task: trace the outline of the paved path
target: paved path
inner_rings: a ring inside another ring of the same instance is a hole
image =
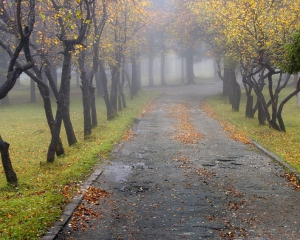
[[[200,102],[206,97],[220,90],[220,86],[198,85],[199,86],[171,87],[165,89],[165,94],[151,102],[147,112],[133,128],[134,136],[115,148],[110,161],[106,161],[101,167],[104,171],[94,184],[95,187],[105,190],[111,194],[93,204],[84,202],[84,206],[92,211],[82,216],[83,222],[77,221],[78,230],[74,230],[69,223],[56,239],[97,239],[101,240],[116,239],[153,239],[157,240],[182,239],[300,239],[300,192],[293,190],[282,176],[284,172],[268,157],[252,146],[243,144],[230,139],[217,122],[213,120],[200,110]],[[194,143],[181,142],[180,130],[186,125],[186,135],[191,134],[200,139]]]

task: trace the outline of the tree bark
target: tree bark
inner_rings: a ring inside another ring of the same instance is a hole
[[[107,115],[107,120],[109,120],[113,119],[113,117],[111,105],[110,101],[109,96],[107,85],[107,76],[105,70],[103,60],[99,61],[99,66],[101,74],[101,80],[103,88],[104,93],[103,97],[105,102]]]
[[[3,141],[2,137],[0,135],[0,149],[2,161],[3,166],[6,177],[8,183],[16,185],[18,181],[17,176],[13,169],[9,153],[9,143]]]
[[[110,100],[111,108],[111,112],[114,117],[117,115],[117,106],[118,88],[118,71],[117,66],[111,66],[111,73],[112,77],[111,82],[112,80],[111,89]]]
[[[101,71],[97,71],[95,74],[95,78],[97,93],[98,96],[102,96],[104,93],[104,91],[101,79]]]
[[[96,88],[92,86],[90,86],[89,91],[90,95],[90,99],[91,115],[92,127],[96,127],[98,124],[97,114],[96,107],[95,92]]]
[[[262,104],[258,99],[258,120],[260,125],[264,125],[266,120],[266,115]]]
[[[79,67],[81,82],[82,99],[83,107],[84,129],[84,138],[85,138],[92,133],[91,115],[90,108],[90,83],[88,77],[87,79],[84,63],[85,65],[85,50],[81,50],[78,61],[79,65]]]
[[[53,127],[53,132],[50,144],[48,148],[47,158],[47,162],[53,162],[55,157],[56,146],[57,146],[61,129],[62,121],[63,119],[69,146],[70,146],[76,143],[77,141],[73,128],[70,117],[69,107],[70,101],[70,91],[71,69],[72,47],[70,43],[64,41],[64,58],[62,72],[60,89],[58,95],[57,104],[58,104],[57,108],[55,121]]]

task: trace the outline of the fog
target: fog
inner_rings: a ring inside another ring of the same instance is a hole
[[[171,55],[167,55],[165,61],[165,73],[166,83],[171,85],[181,83],[181,59],[177,55],[173,54]],[[206,78],[210,78],[214,77],[214,60],[209,58],[199,61],[201,62],[194,63],[194,73],[196,77]],[[142,82],[142,86],[148,86],[149,82],[149,62],[148,58],[141,59]],[[161,81],[160,68],[161,63],[159,57],[154,59],[153,68],[153,76],[155,85],[160,85]],[[184,74],[186,73],[185,68],[185,63],[184,66]]]

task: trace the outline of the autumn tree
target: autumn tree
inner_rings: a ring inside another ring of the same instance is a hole
[[[63,57],[62,71],[60,88],[58,94],[56,115],[50,144],[48,149],[47,158],[47,162],[53,162],[55,157],[55,151],[59,138],[62,122],[63,120],[65,127],[69,144],[71,145],[77,142],[71,121],[69,109],[70,101],[70,89],[71,73],[72,55],[78,45],[82,45],[91,20],[90,7],[90,3],[86,0],[72,3],[68,3],[64,5],[59,5],[55,0],[51,0],[52,7],[55,11],[55,16],[57,19],[60,30],[57,36],[63,45],[61,53]]]
[[[35,19],[35,0],[30,0],[27,9],[22,5],[20,0],[16,1],[16,24],[7,19],[7,3],[3,1],[0,2],[0,17],[2,26],[6,26],[1,30],[7,33],[6,29],[12,28],[12,31],[18,32],[18,43],[11,57],[8,68],[7,74],[7,78],[5,83],[1,85],[0,90],[0,99],[3,99],[14,86],[17,80],[22,73],[27,70],[33,67],[33,63],[30,58],[29,39],[34,27]],[[0,150],[1,154],[2,162],[6,176],[8,182],[12,184],[16,184],[18,180],[15,172],[14,172],[9,154],[9,143],[5,142],[0,136]],[[17,61],[21,53],[23,50],[27,63],[24,65],[19,65]],[[28,13],[26,24],[22,23],[24,19],[22,19],[22,9],[25,15],[26,9]],[[0,42],[1,47],[6,47],[1,40]]]
[[[188,0],[183,1],[175,0],[174,3],[174,12],[171,23],[170,23],[168,28],[172,35],[176,41],[176,49],[178,54],[186,59],[186,75],[188,84],[194,84],[194,77],[195,79],[194,70],[194,60],[195,54],[197,50],[201,45],[202,37],[201,39],[202,31],[200,25],[197,21],[197,15],[193,13],[191,6],[195,2]]]
[[[283,55],[280,46],[286,42],[291,32],[298,28],[297,12],[299,12],[299,3],[296,1],[270,1],[266,0],[256,1],[234,1],[236,0],[220,1],[197,1],[196,5],[197,13],[199,13],[199,23],[204,22],[201,18],[201,13],[205,12],[204,19],[212,23],[210,29],[217,29],[216,33],[213,37],[214,43],[220,41],[225,48],[226,56],[229,57],[241,66],[241,74],[243,78],[243,83],[247,86],[246,88],[248,97],[252,97],[250,91],[252,88],[258,98],[258,106],[261,106],[268,122],[272,127],[278,130],[284,130],[282,126],[278,126],[277,122],[278,102],[278,97],[280,92],[287,84],[289,78],[282,78],[282,71],[277,68],[277,63],[281,61]],[[269,100],[263,95],[262,88],[265,83],[266,80],[268,86]],[[279,74],[279,79],[275,86],[273,77]],[[254,108],[250,106],[249,109]],[[270,106],[271,110],[267,107]]]
[[[97,117],[95,99],[95,88],[93,85],[93,79],[95,75],[98,70],[99,60],[100,44],[100,40],[106,21],[107,17],[106,8],[106,1],[102,0],[102,6],[95,2],[93,3],[91,8],[92,18],[92,25],[89,29],[90,33],[86,40],[88,45],[90,48],[86,46],[79,50],[80,51],[78,59],[78,63],[80,72],[81,84],[82,95],[83,105],[84,129],[84,135],[85,137],[91,134],[92,130],[92,126],[94,127],[98,125]],[[87,52],[93,58],[89,59],[92,65],[87,68],[89,64],[86,60],[86,56]],[[90,68],[90,71],[86,70]]]

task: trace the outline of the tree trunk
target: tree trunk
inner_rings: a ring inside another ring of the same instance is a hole
[[[61,84],[58,96],[57,103],[58,104],[56,114],[56,118],[53,129],[53,132],[50,144],[48,148],[47,158],[47,162],[53,162],[55,157],[56,146],[57,146],[61,129],[62,119],[64,122],[64,124],[69,145],[70,146],[76,143],[77,141],[73,128],[70,117],[69,107],[70,101],[70,90],[71,70],[72,48],[72,44],[65,44],[64,51],[64,59],[63,63],[61,80]]]
[[[97,71],[95,74],[95,78],[97,93],[98,96],[102,96],[104,93],[104,91],[101,79],[101,71]]]
[[[111,89],[110,100],[112,116],[113,114],[114,118],[117,114],[117,107],[118,89],[118,70],[116,66],[111,66],[111,71],[112,77],[111,82],[112,80]]]
[[[96,88],[92,86],[91,85],[89,89],[90,95],[90,105],[91,109],[92,127],[96,127],[98,125],[97,114],[96,107],[95,92]]]
[[[6,177],[8,183],[16,185],[18,181],[17,176],[13,169],[9,153],[9,144],[10,143],[4,142],[0,135],[0,149],[2,161],[3,166]]]
[[[258,120],[260,125],[264,125],[266,120],[266,115],[263,107],[260,101],[258,101]]]
[[[38,88],[43,99],[44,104],[44,108],[47,121],[51,134],[51,135],[53,134],[54,122],[55,121],[53,116],[52,107],[51,101],[50,98],[49,88],[46,86],[42,86],[38,84]],[[60,136],[55,151],[57,156],[63,155],[64,154],[64,150],[62,142]]]
[[[164,51],[162,51],[161,56],[161,66],[160,70],[161,74],[161,86],[166,86],[165,73],[165,55]]]
[[[154,62],[153,55],[151,52],[149,55],[149,85],[147,86],[151,87],[155,86],[154,85],[153,68],[153,64]]]
[[[240,86],[237,81],[235,71],[235,67],[233,67],[229,69],[229,79],[230,83],[229,88],[230,86],[229,96],[230,102],[232,106],[232,110],[235,111],[239,111],[240,100],[241,96],[241,90]]]
[[[100,75],[104,93],[103,97],[105,102],[107,114],[107,120],[109,120],[113,119],[114,115],[113,117],[111,105],[110,101],[109,96],[107,85],[107,76],[105,70],[103,61],[99,61],[99,66],[101,74]]]
[[[87,78],[84,63],[85,65],[85,50],[82,50],[79,57],[78,62],[80,74],[81,82],[82,99],[83,107],[84,128],[84,138],[85,138],[92,133],[91,117],[90,106],[90,91],[89,79]]]
[[[138,76],[138,72],[137,74],[138,69],[136,59],[137,58],[133,57],[131,58],[132,66],[132,82],[131,86],[132,90],[132,94],[131,98],[137,94],[138,90],[138,82],[137,84],[138,78],[137,80]]]
[[[246,110],[245,114],[247,118],[253,118],[253,96],[251,95],[247,95]]]
[[[122,80],[121,80],[119,92],[120,92],[123,106],[121,107],[126,108],[127,106],[125,96],[123,89],[125,81],[125,57],[123,53],[122,58]],[[130,85],[129,86],[130,88]]]
[[[51,139],[48,149],[47,156],[47,162],[51,163],[54,162],[56,150],[57,145],[60,138],[60,132],[62,123],[63,113],[66,109],[63,104],[59,104],[57,108],[56,115],[55,124],[54,122],[53,127]],[[59,98],[61,102],[62,97],[59,97]]]
[[[184,63],[184,59],[185,58],[181,57],[181,82],[184,83],[185,82],[185,78]]]
[[[142,82],[142,78],[141,80],[142,74],[141,70],[142,72],[142,70],[140,58],[140,53],[138,53],[137,56],[138,56],[137,67],[137,90],[141,90]]]
[[[187,49],[186,56],[186,68],[187,80],[187,84],[195,84],[194,79],[194,64],[193,47],[192,49],[191,47]]]

